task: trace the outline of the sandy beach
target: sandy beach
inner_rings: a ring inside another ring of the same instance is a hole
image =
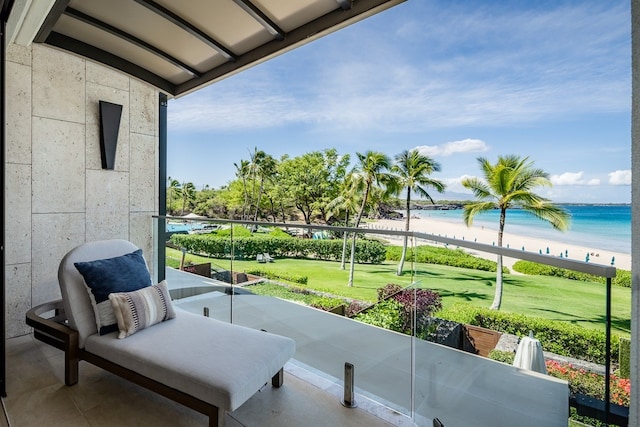
[[[520,249],[524,247],[525,251],[546,254],[548,247],[550,255],[558,256],[567,254],[569,259],[585,261],[586,255],[589,254],[589,262],[606,265],[611,265],[612,256],[616,258],[614,265],[617,269],[631,270],[631,255],[605,250],[594,247],[578,246],[562,242],[562,233],[558,231],[558,238],[554,240],[533,238],[504,232],[503,241],[503,246],[508,246],[513,249]],[[497,242],[497,230],[490,229],[478,226],[467,227],[467,225],[424,218],[411,219],[410,226],[411,231],[420,232],[473,241],[490,245]],[[369,221],[369,228],[395,230],[404,230],[405,220],[383,220]],[[510,268],[517,259],[504,258],[504,265]],[[474,253],[475,255],[490,259],[496,259],[494,254]]]

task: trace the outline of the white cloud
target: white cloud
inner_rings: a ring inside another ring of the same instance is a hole
[[[471,194],[471,191],[463,186],[462,187],[461,181],[468,178],[475,178],[474,176],[468,175],[463,175],[459,177],[450,178],[446,178],[440,179],[445,183],[447,187],[446,188],[447,192],[455,192],[466,193]]]
[[[586,180],[584,177],[584,171],[579,172],[566,172],[562,174],[556,175],[551,175],[550,179],[553,184],[559,186],[580,185],[593,186],[600,185],[600,179],[594,179]]]
[[[631,170],[618,170],[608,174],[609,178],[609,185],[630,185],[632,176]]]
[[[482,152],[486,151],[489,149],[487,145],[484,141],[477,139],[470,139],[468,138],[463,140],[448,142],[440,145],[432,146],[424,145],[415,147],[421,154],[429,156],[448,156],[457,153]]]
[[[299,124],[313,126],[318,129],[342,131],[361,130],[391,132],[412,132],[472,125],[499,126],[534,122],[569,114],[628,111],[630,82],[628,46],[628,6],[622,3],[614,7],[604,2],[553,7],[546,9],[523,7],[516,10],[471,6],[434,7],[416,1],[412,15],[385,22],[386,29],[395,28],[397,36],[380,39],[373,20],[368,26],[354,26],[294,51],[197,92],[211,95],[190,102],[170,104],[169,117],[173,128],[216,130],[260,129]]]

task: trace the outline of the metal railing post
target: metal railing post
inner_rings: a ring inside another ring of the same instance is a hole
[[[344,369],[344,396],[341,402],[344,406],[350,408],[354,408],[358,406],[355,400],[354,377],[354,365],[350,363],[346,362]]]

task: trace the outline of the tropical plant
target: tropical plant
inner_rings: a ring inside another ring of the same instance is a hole
[[[370,193],[374,185],[383,185],[390,182],[391,178],[389,174],[385,172],[390,166],[390,160],[386,155],[380,152],[369,151],[363,154],[356,153],[359,162],[352,174],[354,181],[354,185],[362,189],[362,195],[361,204],[355,220],[354,228],[358,228],[363,215],[366,209]],[[352,239],[350,265],[350,270],[348,286],[353,286],[353,281],[355,262],[354,262],[357,233],[354,232]]]
[[[180,189],[180,194],[182,201],[182,206],[181,215],[184,215],[185,209],[195,200],[196,194],[196,188],[193,183],[189,182],[185,182],[187,183],[183,183]]]
[[[486,158],[481,157],[477,159],[484,176],[484,180],[476,177],[467,178],[462,181],[462,185],[472,191],[477,201],[466,204],[463,211],[463,220],[467,226],[471,226],[476,214],[490,210],[499,209],[498,246],[502,246],[503,235],[507,209],[512,208],[518,208],[530,213],[536,217],[550,223],[554,228],[563,231],[568,229],[570,213],[551,203],[551,201],[532,192],[535,187],[552,187],[547,173],[540,169],[533,167],[533,163],[528,157],[522,158],[515,155],[499,156],[495,164],[490,163]],[[501,305],[503,289],[503,282],[502,255],[498,255],[495,294],[491,309],[499,310]]]
[[[264,193],[265,183],[272,178],[275,173],[277,162],[271,155],[262,152],[263,154],[258,165],[257,173],[259,180],[260,184],[258,193],[258,197],[256,203],[256,209],[253,220],[256,221],[258,220],[259,211],[263,193]]]
[[[339,195],[327,205],[327,209],[330,213],[330,216],[336,216],[343,212],[344,212],[344,226],[349,228],[349,221],[351,214],[355,212],[359,204],[359,201],[357,191],[357,186],[354,184],[353,175],[349,173],[345,178],[340,189]],[[348,237],[346,230],[343,234],[343,245],[341,261],[341,270],[345,270],[346,260],[346,253]]]
[[[425,336],[429,318],[433,312],[440,310],[442,307],[440,295],[436,292],[425,289],[404,288],[396,284],[390,283],[377,289],[378,303],[356,317],[356,319],[382,327],[406,334],[413,334]],[[397,310],[393,314],[391,310]]]
[[[256,194],[257,189],[256,186],[259,174],[260,174],[260,168],[263,160],[266,156],[265,152],[254,147],[254,151],[250,152],[249,169],[249,178],[251,181],[252,186],[251,193],[251,200],[252,204],[255,203],[256,215],[259,208],[256,202],[257,197]],[[251,209],[249,209],[249,214],[251,217]]]
[[[445,190],[446,185],[440,181],[429,177],[434,172],[440,171],[440,164],[431,158],[420,153],[416,148],[410,151],[406,150],[399,154],[395,158],[395,162],[391,169],[392,174],[394,174],[394,184],[398,194],[406,189],[405,220],[405,231],[409,231],[410,227],[410,216],[411,194],[413,192],[427,199],[432,203],[435,203],[427,190],[429,186],[441,193]],[[403,271],[403,267],[406,257],[408,240],[408,236],[404,235],[402,256],[398,265],[397,275],[401,275]]]
[[[170,177],[167,178],[168,182],[168,214],[171,214],[173,203],[174,196],[180,192],[180,182],[177,180]]]
[[[247,178],[248,179],[250,171],[250,165],[249,161],[245,160],[241,160],[240,164],[234,163],[236,170],[236,177],[242,180],[244,201],[242,209],[242,220],[246,220],[246,211],[248,203]]]

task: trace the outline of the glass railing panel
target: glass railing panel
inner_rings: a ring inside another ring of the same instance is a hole
[[[568,416],[568,388],[567,383],[543,374],[517,368],[507,364],[491,360],[475,353],[484,351],[464,324],[435,320],[439,322],[431,326],[428,340],[415,338],[414,417],[418,425],[430,425],[432,419],[437,418],[445,425],[476,425],[480,419],[483,425],[502,426],[513,426],[566,425]],[[426,291],[436,288],[442,293],[442,286],[435,283],[443,268],[416,263],[416,287]],[[482,280],[474,279],[474,273],[470,272],[459,280],[476,280],[479,286],[484,286]],[[434,241],[418,240],[417,245],[433,245]],[[491,301],[480,301],[481,305],[489,307]],[[470,299],[482,297],[466,294]]]
[[[457,295],[454,287],[442,286],[443,282],[477,281],[479,275],[427,263],[415,256],[418,247],[425,244],[453,248],[459,245],[476,252],[481,251],[493,256],[504,249],[444,237],[369,228],[358,230],[360,242],[364,237],[379,239],[398,253],[383,262],[355,263],[353,287],[348,286],[349,256],[343,271],[335,251],[342,252],[342,228],[265,223],[253,224],[215,220],[202,222],[213,228],[237,226],[251,229],[249,235],[266,235],[276,228],[292,239],[288,247],[254,242],[249,245],[241,237],[244,232],[229,233],[226,245],[210,257],[213,277],[204,279],[168,266],[166,273],[178,305],[201,314],[206,307],[211,317],[291,337],[298,343],[294,363],[321,376],[338,388],[342,388],[345,362],[354,364],[356,391],[400,412],[412,416],[418,425],[428,425],[436,416],[446,425],[473,425],[479,418],[493,425],[512,425],[515,418],[520,425],[555,425],[567,418],[567,383],[546,376],[521,370],[471,353],[463,333],[454,346],[455,334],[446,331],[453,326],[425,320],[421,308],[426,292],[433,287],[450,299],[466,300],[488,307],[491,302],[486,293],[466,291]],[[392,331],[276,297],[258,295],[250,273],[259,271],[259,282],[268,276],[269,281],[365,300],[372,304],[378,300],[376,289],[392,283],[410,292],[408,299],[414,305],[410,325]],[[505,250],[509,256],[566,268],[565,261],[522,252]],[[323,252],[316,249],[302,249],[294,244],[303,241],[310,246],[325,238],[336,241],[336,248]],[[396,273],[405,233],[408,237],[408,247],[402,276]],[[577,265],[576,270],[601,275],[612,273],[601,268]],[[181,258],[181,251],[167,250],[167,263],[177,264],[170,256]],[[296,278],[307,276],[308,282],[296,283]],[[496,278],[479,279],[485,285]]]
[[[411,336],[356,321],[347,317],[279,298],[250,294],[258,285],[240,285],[236,290],[233,306],[233,323],[292,337],[297,345],[295,364],[320,376],[338,389],[343,389],[346,362],[353,365],[355,390],[358,395],[368,397],[406,415],[410,415],[411,399]],[[341,268],[342,235],[340,231],[317,228],[283,226],[278,228],[303,241],[305,249],[296,248],[295,244],[285,251],[265,247],[264,251],[270,251],[273,262],[259,260],[252,256],[244,260],[236,259],[236,267],[248,273],[258,269],[271,277],[268,281],[297,289],[306,288],[317,295],[348,295],[353,299],[364,299],[367,305],[373,304],[377,298],[376,289],[391,281],[410,284],[411,275],[395,278],[395,264],[381,263],[354,263],[353,287],[349,287],[349,257],[347,253],[345,270]],[[332,237],[336,248],[324,250],[318,248]],[[359,233],[356,244],[359,251],[364,233]],[[275,228],[270,224],[260,224],[263,229]],[[349,238],[346,245],[349,251],[352,242]]]
[[[156,218],[154,226],[154,240],[163,245],[163,250],[155,250],[159,255],[164,251],[164,263],[159,259],[155,260],[154,266],[165,266],[163,272],[166,280],[175,306],[180,309],[199,314],[217,318],[224,321],[231,322],[231,302],[232,286],[228,281],[230,274],[217,274],[225,268],[219,264],[228,264],[230,257],[225,254],[231,250],[225,247],[219,259],[208,257],[206,248],[181,245],[179,240],[171,239],[172,235],[181,235],[198,234],[198,231],[208,230],[210,226],[208,222],[196,219]],[[156,272],[158,278],[160,273]]]

